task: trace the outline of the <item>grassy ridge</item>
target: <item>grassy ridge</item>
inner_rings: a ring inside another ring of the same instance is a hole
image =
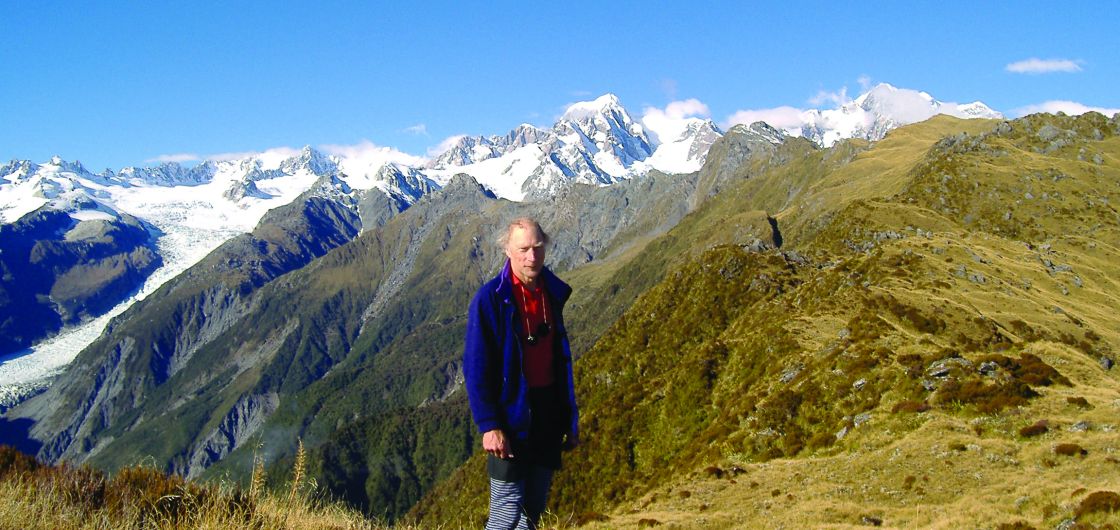
[[[587,441],[558,476],[552,495],[558,519],[585,523],[609,517],[605,527],[644,527],[656,522],[715,527],[830,524],[967,525],[982,521],[1052,525],[1074,516],[1090,525],[1111,517],[1077,505],[1099,490],[1098,501],[1116,491],[1113,426],[1105,411],[1119,398],[1116,372],[1102,369],[1120,345],[1115,263],[1120,263],[1119,218],[1110,205],[1120,200],[1117,127],[1097,114],[1078,118],[1037,116],[1004,124],[940,118],[893,132],[886,140],[841,162],[799,160],[800,170],[779,167],[722,193],[649,248],[669,248],[670,241],[716,241],[730,236],[734,212],[754,209],[748,189],[771,189],[798,175],[804,182],[776,215],[789,252],[749,251],[737,245],[715,247],[681,264],[661,284],[643,294],[576,365]],[[478,456],[413,510],[424,521],[440,521],[452,514],[485,517],[485,486]],[[1062,468],[1077,477],[1059,482],[1037,468]],[[972,477],[948,479],[942,469],[951,467]],[[907,465],[884,465],[908,455]]]
[[[0,446],[0,528],[70,530],[99,528],[132,529],[172,528],[177,529],[253,529],[266,528],[363,529],[374,530],[388,527],[368,519],[338,503],[325,503],[314,500],[314,485],[308,482],[301,468],[294,469],[289,482],[280,489],[268,490],[264,481],[255,481],[248,491],[235,486],[196,483],[149,468],[134,466],[123,468],[110,475],[88,467],[54,466],[45,465],[7,446]]]

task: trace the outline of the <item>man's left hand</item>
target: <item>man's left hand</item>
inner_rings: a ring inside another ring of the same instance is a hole
[[[569,451],[576,448],[580,443],[579,436],[575,433],[570,432],[565,435],[565,439],[562,448],[565,451]]]

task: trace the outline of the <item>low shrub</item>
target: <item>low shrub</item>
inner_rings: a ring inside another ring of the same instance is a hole
[[[868,515],[863,515],[860,520],[862,524],[867,525],[878,527],[883,525],[883,520],[879,517]]]
[[[1002,523],[995,528],[998,530],[1036,530],[1034,527],[1023,521],[1017,521],[1012,523]]]
[[[1108,513],[1106,514],[1120,513],[1120,494],[1110,491],[1097,491],[1084,498],[1075,512],[1075,516],[1079,518],[1085,515],[1096,513]]]
[[[1091,409],[1092,407],[1089,403],[1086,398],[1078,396],[1080,397],[1067,397],[1066,399],[1067,403],[1078,407],[1084,409]]]
[[[1054,447],[1054,453],[1058,455],[1067,456],[1086,456],[1089,452],[1079,445],[1074,443],[1061,443]]]
[[[908,370],[906,374],[912,378],[920,378],[923,374],[923,369],[925,362],[922,356],[917,354],[904,354],[896,357],[895,361]]]
[[[928,411],[931,407],[928,403],[911,400],[906,400],[896,403],[892,408],[892,413],[919,413]]]
[[[1044,434],[1049,431],[1049,422],[1046,420],[1039,420],[1039,421],[1031,425],[1021,428],[1019,431],[1020,436],[1027,438],[1038,436]]]
[[[947,405],[953,404],[974,405],[979,412],[987,414],[997,413],[1006,408],[1015,407],[1026,405],[1029,398],[1037,397],[1039,394],[1028,385],[1020,381],[1013,381],[1001,383],[990,383],[978,380],[969,380],[962,382],[955,380],[951,380],[944,383],[937,392],[935,401],[940,404]]]
[[[0,446],[0,479],[4,478],[10,475],[19,476],[34,472],[40,467],[39,462],[32,457],[10,446]]]
[[[704,470],[707,475],[718,479],[723,477],[725,473],[722,469],[717,466],[709,466]]]
[[[609,516],[596,512],[585,512],[580,514],[576,518],[576,526],[582,526],[594,522],[604,522],[609,520]]]

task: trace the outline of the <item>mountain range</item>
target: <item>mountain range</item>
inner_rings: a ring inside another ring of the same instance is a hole
[[[506,137],[467,138],[423,168],[390,164],[357,176],[346,173],[347,162],[306,149],[292,159],[215,164],[195,175],[166,168],[160,178],[189,181],[216,217],[234,202],[263,210],[251,231],[233,235],[123,312],[43,391],[0,417],[4,440],[49,461],[82,462],[113,470],[143,457],[168,471],[192,477],[247,479],[259,458],[279,477],[306,445],[311,474],[327,493],[373,515],[447,525],[476,525],[485,512],[484,472],[461,386],[462,311],[474,290],[503,263],[494,239],[511,217],[534,214],[553,234],[549,265],[576,288],[569,310],[586,441],[556,478],[554,513],[597,527],[642,527],[657,523],[733,525],[745,519],[790,526],[975,524],[980,513],[994,524],[1093,523],[1074,504],[1110,488],[1117,379],[1116,264],[1120,219],[1112,205],[1120,199],[1120,125],[1116,117],[1035,115],[1015,120],[936,117],[902,127],[905,118],[832,142],[758,123],[719,130],[698,120],[678,129],[700,133],[681,145],[635,122],[608,96],[572,107],[550,131],[522,126]],[[705,153],[697,170],[685,173],[640,169],[666,147]],[[879,86],[846,112],[889,115],[888,95],[909,92]],[[79,191],[112,206],[117,189],[82,176]],[[159,244],[174,227],[122,211]],[[122,173],[93,176],[122,189],[156,187]],[[495,176],[522,163],[534,169],[509,178],[522,184],[506,188]],[[293,196],[267,213],[262,203]],[[89,222],[69,216],[67,232]],[[698,138],[719,133],[706,149]]]
[[[16,233],[40,234],[30,238],[6,237],[3,244],[13,246],[6,256],[27,254],[32,245],[52,240],[41,235],[43,219],[27,215],[40,209],[66,213],[71,221],[53,227],[55,245],[69,245],[68,263],[1,263],[7,270],[0,288],[14,306],[36,307],[34,314],[0,319],[0,355],[11,356],[51,336],[112,310],[115,315],[133,298],[142,297],[201,258],[226,239],[250,231],[266,211],[289,202],[323,178],[340,180],[354,205],[370,192],[381,191],[402,210],[421,196],[446,184],[457,173],[468,173],[497,196],[513,200],[547,200],[574,183],[608,185],[656,171],[681,174],[698,170],[722,131],[710,120],[688,117],[634,120],[613,94],[570,106],[550,130],[523,124],[503,136],[457,138],[442,154],[417,167],[388,160],[326,156],[308,146],[296,153],[266,153],[236,160],[208,161],[188,169],[176,163],[93,174],[78,163],[55,158],[43,164],[16,160],[0,168],[0,219]],[[801,125],[788,127],[783,134],[809,138],[822,147],[847,137],[877,140],[894,127],[944,113],[969,117],[1000,117],[982,104],[944,104],[923,93],[881,84],[854,101],[833,110],[804,112]],[[65,243],[66,234],[100,233],[103,224],[142,227],[149,235],[135,234],[119,245],[102,237],[96,254],[84,256],[85,243]],[[40,379],[77,353],[73,350],[21,373],[0,374],[0,386]],[[92,269],[109,270],[101,284],[86,287],[76,294],[61,277],[69,272],[71,279]]]

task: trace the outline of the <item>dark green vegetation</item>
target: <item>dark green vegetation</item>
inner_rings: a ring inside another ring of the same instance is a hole
[[[1088,404],[1105,402],[1053,354],[1068,351],[1098,367],[1116,358],[1120,219],[1111,205],[1120,201],[1120,144],[1117,121],[1090,114],[1079,118],[1034,116],[1006,123],[939,118],[895,131],[877,145],[851,141],[823,151],[798,138],[773,145],[748,128],[736,128],[713,147],[704,170],[689,176],[656,175],[610,188],[575,187],[545,203],[516,204],[495,200],[463,178],[346,243],[262,283],[239,279],[210,259],[163,295],[122,320],[71,369],[76,391],[37,398],[9,417],[38,419],[31,434],[47,442],[46,453],[117,469],[147,454],[171,470],[193,475],[248,477],[256,453],[279,473],[291,468],[297,437],[309,446],[311,474],[329,493],[373,514],[395,517],[407,511],[426,524],[476,524],[486,513],[484,473],[462,392],[459,364],[464,310],[476,287],[495,272],[503,257],[492,240],[506,220],[521,214],[536,214],[556,238],[548,260],[576,289],[567,314],[574,341],[585,445],[571,455],[553,490],[556,513],[589,521],[644,499],[699,468],[843,454],[885,420],[902,434],[922,427],[929,417],[1006,418],[1053,392],[1076,390]],[[91,403],[77,420],[45,409]],[[700,489],[687,488],[670,496],[681,502],[699,497]],[[1015,431],[1047,415],[1014,418]],[[968,456],[968,444],[955,441],[951,452]]]
[[[53,334],[66,325],[76,324],[85,318],[103,313],[127,297],[161,263],[148,229],[133,217],[123,214],[120,219],[75,221],[65,212],[41,208],[10,224],[0,225],[0,355],[28,347],[35,341]]]

